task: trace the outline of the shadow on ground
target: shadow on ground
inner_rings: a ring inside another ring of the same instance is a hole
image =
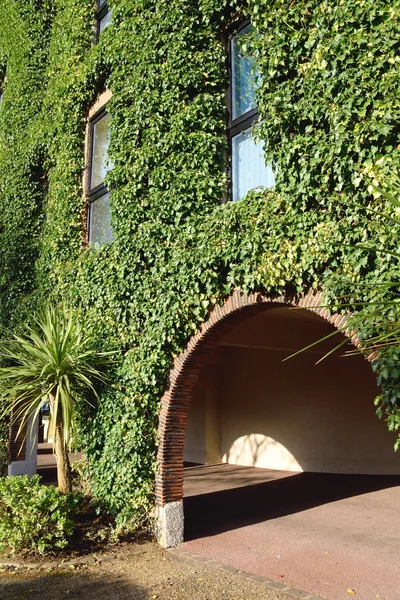
[[[151,597],[144,588],[127,580],[122,576],[104,574],[104,576],[93,576],[84,571],[79,572],[71,571],[56,574],[40,572],[34,575],[31,573],[24,575],[19,574],[17,579],[10,578],[10,574],[0,574],[0,600],[24,600],[28,598],[44,600],[56,600],[64,598],[71,600],[147,600]]]
[[[400,476],[378,476],[302,473],[249,486],[184,497],[185,525],[185,541],[219,534],[231,530],[293,514],[339,500],[393,487],[400,486]]]

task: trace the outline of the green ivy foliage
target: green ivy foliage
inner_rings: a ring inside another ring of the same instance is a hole
[[[389,256],[376,251],[378,245],[390,250],[397,246],[397,225],[386,235],[370,212],[385,209],[385,201],[371,185],[388,185],[399,164],[399,6],[382,0],[307,0],[301,3],[264,0],[229,3],[224,0],[110,0],[113,21],[94,44],[95,5],[86,0],[7,0],[0,16],[0,62],[6,65],[7,84],[0,112],[0,200],[1,206],[0,321],[9,324],[43,297],[58,296],[83,309],[87,328],[97,335],[100,346],[120,350],[112,384],[93,411],[81,406],[81,442],[89,459],[94,493],[123,523],[150,505],[154,475],[158,408],[172,361],[206,316],[213,303],[221,301],[235,287],[269,292],[298,291],[322,285],[332,297],[339,293],[350,294],[352,303],[377,296],[376,288],[356,293],[342,283],[391,277],[399,268]],[[276,190],[251,193],[240,203],[223,202],[227,188],[226,91],[228,83],[225,31],[242,16],[251,18],[256,34],[248,41],[262,75],[258,98],[260,116],[258,134],[265,142],[266,156],[277,168]],[[81,178],[84,162],[84,139],[88,110],[104,86],[112,90],[110,153],[114,166],[107,178],[110,189],[115,242],[100,248],[84,248],[83,217],[86,205]],[[383,388],[382,408],[396,416],[400,403],[395,358],[386,356],[376,365]]]
[[[38,241],[43,215],[43,205],[47,187],[43,164],[46,152],[41,134],[42,122],[40,116],[46,79],[47,52],[52,13],[49,2],[21,2],[5,2],[0,12],[0,28],[1,34],[0,55],[3,66],[1,71],[6,81],[0,111],[0,187],[1,209],[0,244],[0,310],[3,323],[8,323],[17,313],[21,314],[19,303],[28,296],[34,287],[34,265],[38,255]]]

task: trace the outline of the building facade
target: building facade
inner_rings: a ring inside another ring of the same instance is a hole
[[[110,385],[94,410],[78,406],[80,443],[88,459],[94,492],[122,522],[152,505],[155,490],[161,537],[166,546],[182,540],[183,463],[222,462],[279,469],[361,473],[400,473],[399,459],[391,452],[395,440],[376,417],[373,402],[379,391],[369,363],[362,358],[340,359],[335,353],[316,370],[317,349],[283,363],[282,359],[337,329],[345,332],[343,316],[320,311],[324,291],[359,301],[352,285],[369,284],[361,298],[376,299],[376,277],[394,277],[397,221],[385,229],[390,209],[378,188],[394,185],[399,161],[398,69],[399,9],[394,3],[368,0],[332,2],[228,2],[221,0],[110,0],[96,4],[87,0],[6,0],[0,14],[0,201],[2,209],[0,236],[0,320],[11,329],[44,298],[62,299],[81,310],[86,325],[103,348],[118,350],[119,359]],[[381,359],[382,406],[393,416],[398,408],[394,353]],[[376,252],[376,244],[385,244],[386,252]]]

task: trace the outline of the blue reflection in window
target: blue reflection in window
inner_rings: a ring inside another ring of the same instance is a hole
[[[274,173],[271,166],[265,164],[264,153],[264,145],[262,141],[257,142],[251,135],[251,127],[232,137],[232,200],[236,201],[240,200],[251,190],[260,187],[273,187],[275,183]]]
[[[256,107],[256,90],[258,86],[259,76],[255,65],[255,61],[254,57],[249,55],[244,47],[246,42],[245,38],[251,32],[252,26],[248,25],[235,35],[231,41],[231,75],[232,97],[232,120],[236,119],[248,112]]]

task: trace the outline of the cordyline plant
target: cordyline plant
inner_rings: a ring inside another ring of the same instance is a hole
[[[53,448],[57,462],[58,491],[65,494],[72,491],[72,480],[68,452],[71,448],[74,435],[74,405],[77,400],[89,401],[90,396],[97,398],[99,386],[108,382],[103,369],[112,362],[109,352],[100,352],[96,349],[93,338],[87,334],[77,312],[72,312],[54,305],[49,305],[38,312],[32,320],[24,326],[22,333],[13,335],[0,345],[0,355],[5,365],[0,370],[1,402],[3,406],[3,415],[10,414],[13,421],[19,424],[18,436],[28,422],[35,423],[44,403],[49,402],[53,431]]]

